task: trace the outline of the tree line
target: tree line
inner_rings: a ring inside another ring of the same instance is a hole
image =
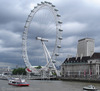
[[[13,75],[26,75],[26,71],[24,70],[27,68],[15,68],[12,72]]]
[[[26,67],[24,68],[17,68],[13,69],[12,74],[15,75],[26,75],[27,73],[25,69],[26,69]],[[38,69],[41,69],[43,67],[40,66],[38,66],[34,68]]]

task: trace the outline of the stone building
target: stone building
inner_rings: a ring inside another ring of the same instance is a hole
[[[78,41],[79,44],[78,45],[78,54],[77,52],[78,56],[76,57],[66,58],[66,60],[62,63],[61,68],[61,73],[62,77],[92,77],[96,78],[99,77],[100,73],[100,53],[94,53],[94,47],[93,49],[94,44],[94,40],[89,38],[85,39],[87,38],[85,38]],[[79,55],[82,53],[84,55]]]

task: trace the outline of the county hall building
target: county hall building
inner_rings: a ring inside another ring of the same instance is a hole
[[[75,57],[66,58],[66,60],[62,63],[61,68],[61,76],[66,78],[69,77],[75,77],[73,78],[82,77],[91,77],[98,78],[100,74],[100,53],[95,53],[94,50],[94,39],[90,38],[84,38],[79,40],[78,39],[77,52],[77,56]]]

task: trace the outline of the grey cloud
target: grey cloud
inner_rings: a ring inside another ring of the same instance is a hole
[[[100,49],[99,45],[100,45],[99,37],[100,29],[100,11],[100,7],[90,3],[89,4],[85,1],[87,0],[51,0],[47,0],[53,3],[59,11],[60,16],[61,14],[61,19],[63,22],[62,29],[64,30],[62,34],[63,34],[62,48],[60,50],[61,54],[58,60],[63,61],[65,60],[68,54],[76,55],[76,51],[77,43],[78,39],[86,37],[90,37],[95,39],[96,47],[96,51]],[[0,49],[2,50],[2,54],[0,51],[0,54],[1,62],[6,62],[18,64],[24,64],[22,57],[22,38],[22,33],[24,30],[24,28],[25,22],[31,10],[29,6],[31,5],[29,4],[34,4],[33,6],[42,1],[43,0],[37,0],[39,1],[33,0],[15,0],[17,1],[12,0],[6,1],[8,0],[1,0],[0,3]],[[32,60],[29,61],[33,64],[31,65],[36,65],[41,64],[41,65],[45,64],[45,58],[43,58],[43,52],[41,43],[40,42],[39,44],[40,40],[37,44],[34,40],[35,44],[31,44],[31,48],[33,51],[28,50],[28,52],[31,60],[33,57],[34,61]],[[45,37],[49,38],[50,42],[46,43],[46,44],[49,49],[50,50],[54,45],[54,41],[53,39],[52,41],[54,34],[50,34],[53,32],[46,32],[45,30]],[[42,33],[37,33],[33,31],[29,32],[30,33],[28,37],[29,38],[28,43],[32,43],[33,39],[33,37],[39,36],[38,34],[42,35],[40,34]],[[39,25],[33,25],[35,26],[30,25],[30,29],[35,30],[40,32],[40,27],[37,26]],[[45,27],[42,23],[41,31],[45,29]],[[40,43],[41,47],[37,46],[38,43],[39,45]],[[37,21],[35,21],[31,24],[33,24]],[[76,25],[74,24],[77,23]],[[53,41],[53,46],[52,44]],[[41,54],[42,52],[42,56]]]

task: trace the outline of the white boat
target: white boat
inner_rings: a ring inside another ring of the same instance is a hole
[[[83,90],[92,91],[97,91],[97,87],[96,89],[93,85],[90,85],[86,87],[83,87]]]
[[[29,84],[24,80],[26,79],[16,78],[12,78],[11,80],[10,78],[8,83],[9,85],[18,86],[29,86]]]
[[[12,73],[6,72],[2,72],[2,74],[0,74],[0,79],[3,80],[8,80],[11,74]]]

